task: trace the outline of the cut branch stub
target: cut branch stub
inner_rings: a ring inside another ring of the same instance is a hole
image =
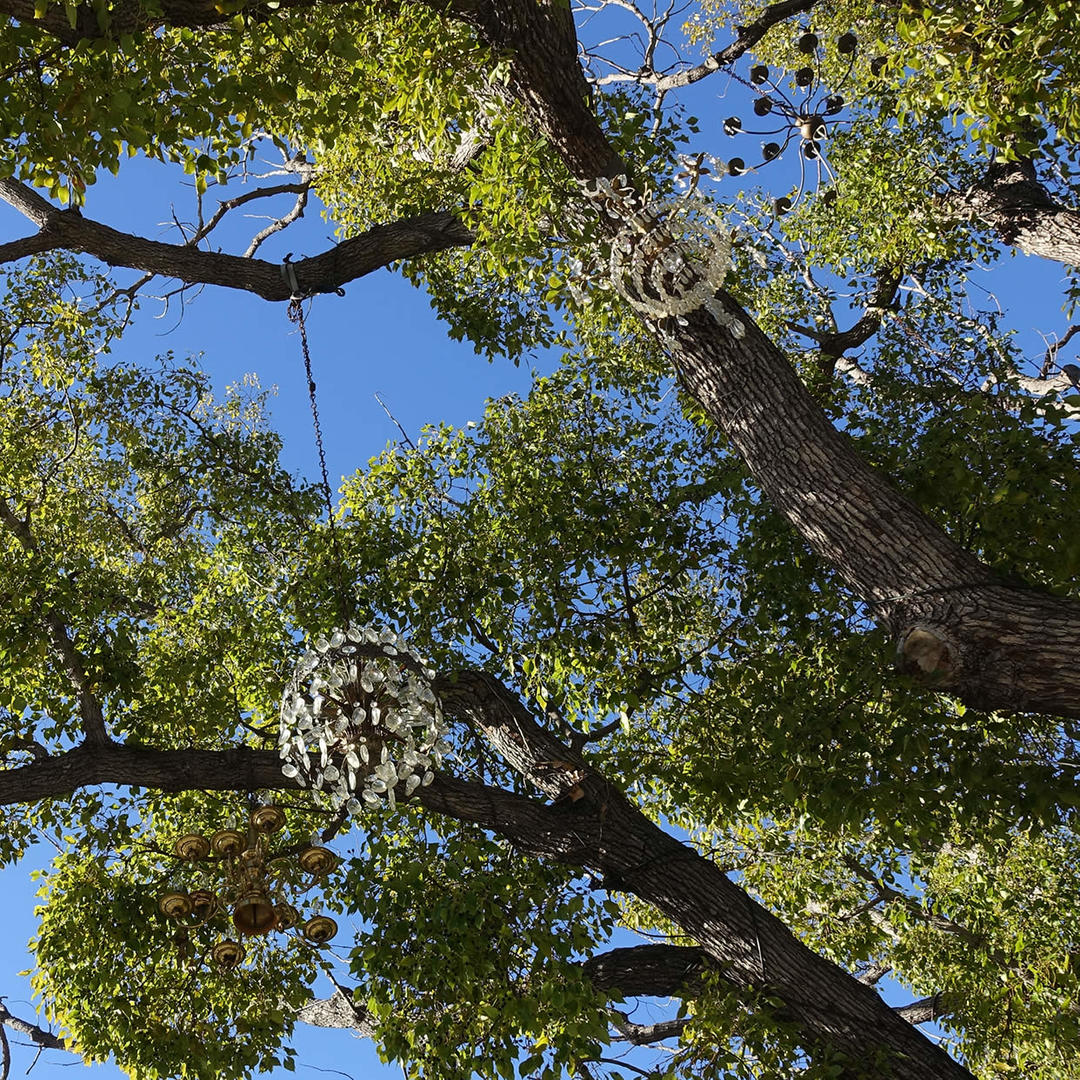
[[[920,675],[924,678],[940,681],[947,679],[952,673],[954,668],[954,652],[947,639],[940,634],[924,626],[917,626],[910,629],[900,643],[899,655],[900,667],[906,673]]]

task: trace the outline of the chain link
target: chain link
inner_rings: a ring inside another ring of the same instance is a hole
[[[290,300],[287,317],[298,325],[300,336],[316,444],[321,475],[321,485],[328,516],[329,531],[334,561],[334,583],[336,588],[339,610],[345,625],[352,616],[344,576],[344,561],[335,522],[332,490],[329,481],[323,439],[316,395],[316,385],[313,375],[303,307],[303,298],[295,297]]]

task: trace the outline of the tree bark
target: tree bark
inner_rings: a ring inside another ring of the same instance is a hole
[[[901,1018],[871,989],[801,944],[779,919],[751,899],[714,864],[656,826],[588,763],[535,721],[519,700],[495,679],[481,672],[462,672],[435,685],[447,713],[475,725],[510,765],[554,800],[546,826],[525,829],[505,819],[493,827],[523,851],[600,871],[607,889],[628,892],[653,905],[697,941],[727,983],[740,989],[766,994],[782,1003],[778,1016],[796,1025],[808,1049],[840,1051],[846,1064],[842,1076],[862,1075],[866,1062],[879,1063],[878,1071],[897,1080],[969,1077],[970,1073]]]
[[[269,301],[286,301],[294,294],[289,271],[295,276],[298,296],[335,291],[347,283],[397,261],[472,243],[473,235],[452,213],[436,212],[373,227],[316,256],[283,265],[252,258],[205,250],[193,245],[164,243],[122,232],[82,216],[77,210],[59,210],[27,186],[9,179],[0,179],[0,196],[40,227],[35,235],[0,245],[0,264],[31,254],[57,249],[86,253],[109,265],[132,268],[177,279],[189,284],[210,284],[249,291]]]
[[[669,356],[681,382],[730,440],[766,496],[817,552],[827,559],[893,634],[901,668],[979,708],[1046,712],[1078,719],[1080,712],[1080,603],[1005,582],[957,544],[857,454],[849,439],[835,429],[782,354],[729,295],[720,292],[722,305],[748,329],[744,339],[737,339],[700,308],[666,338]],[[627,171],[612,155],[605,136],[579,89],[583,79],[561,6],[553,0],[464,0],[454,14],[475,26],[482,39],[510,54],[510,85],[576,178],[583,181]]]
[[[1030,160],[1005,162],[1001,160],[991,165],[983,181],[968,192],[963,201],[965,213],[989,226],[1004,245],[1018,248],[1025,253],[1080,267],[1080,212],[1057,202],[1039,182],[1034,165]]]

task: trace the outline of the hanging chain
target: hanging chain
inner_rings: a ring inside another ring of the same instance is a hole
[[[329,531],[334,563],[334,582],[343,626],[349,622],[351,614],[344,577],[344,562],[335,521],[332,490],[329,481],[321,427],[316,396],[316,384],[313,378],[311,361],[303,309],[303,298],[294,296],[289,303],[288,316],[299,328],[316,444],[321,474],[321,485],[328,516]]]

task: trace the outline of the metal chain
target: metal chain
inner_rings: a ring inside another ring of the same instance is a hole
[[[335,521],[332,490],[330,486],[316,395],[316,384],[313,378],[310,354],[303,308],[303,298],[294,296],[289,303],[288,316],[299,328],[316,444],[321,474],[321,485],[328,516],[329,531],[334,561],[334,582],[343,626],[349,622],[351,612],[347,597],[344,574],[344,562]]]

